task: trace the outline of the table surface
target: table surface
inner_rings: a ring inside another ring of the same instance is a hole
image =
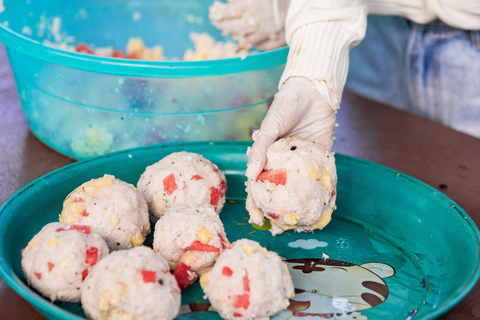
[[[480,225],[480,203],[478,199],[480,175],[480,140],[452,130],[443,126],[346,92],[337,117],[339,125],[336,131],[335,151],[344,154],[368,160],[397,170],[414,177],[438,189],[456,202]],[[3,47],[0,43],[0,205],[19,189],[28,183],[49,172],[74,162],[74,161],[54,151],[42,143],[30,132],[24,120],[12,73]],[[44,319],[35,309],[12,290],[0,279],[0,310],[2,318],[11,320]],[[480,284],[477,284],[467,297],[439,319],[445,320],[462,319],[480,319]]]

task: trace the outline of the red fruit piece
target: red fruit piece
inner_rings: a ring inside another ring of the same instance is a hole
[[[257,180],[264,181],[266,180],[277,185],[285,185],[287,180],[287,173],[285,169],[276,169],[272,170],[265,170],[260,173],[257,178]]]
[[[91,229],[90,226],[78,225],[71,225],[70,228],[70,230],[75,230],[85,234],[89,234],[91,233]],[[59,231],[59,229],[56,230]],[[63,231],[65,230],[60,230]]]
[[[227,266],[225,266],[222,270],[222,275],[224,275],[230,277],[233,273],[233,271]]]
[[[47,263],[48,267],[50,273],[51,271],[55,265],[53,263],[49,262]]]
[[[246,292],[250,292],[249,281],[248,274],[247,270],[246,273],[243,279],[243,283],[244,291]]]
[[[143,278],[143,282],[146,283],[155,283],[156,281],[156,275],[155,271],[147,270],[142,270],[141,273]]]
[[[112,57],[119,58],[124,58],[124,54],[122,50],[115,50],[112,55]]]
[[[77,198],[73,201],[76,203],[83,203],[86,201],[82,198]]]
[[[210,201],[211,205],[216,206],[218,205],[220,197],[220,190],[218,188],[212,187],[210,188],[211,194],[211,199]]]
[[[140,54],[138,53],[131,53],[127,55],[127,59],[132,59],[139,60],[140,58]]]
[[[278,219],[279,217],[280,216],[274,213],[268,212],[267,215],[268,216],[274,219]]]
[[[226,182],[225,180],[222,180],[219,186],[219,189],[220,197],[224,197],[226,194],[227,187]]]
[[[82,216],[86,216],[84,217],[89,216],[89,215],[88,211],[87,213],[85,209],[82,215]]]
[[[232,316],[237,317],[242,317],[242,314],[236,312],[232,314],[234,315]]]
[[[59,228],[55,230],[57,232],[66,231],[68,230],[63,228]]]
[[[171,195],[174,191],[178,189],[178,187],[175,181],[175,177],[173,173],[170,174],[170,175],[165,178],[164,179],[163,181],[164,189],[168,195]]]
[[[233,298],[235,299],[233,305],[235,308],[239,308],[248,309],[249,303],[249,294],[245,294],[241,295],[237,295]]]
[[[183,263],[179,263],[176,267],[173,272],[173,274],[179,286],[182,290],[186,289],[189,286],[197,279],[197,275],[185,264]]]
[[[76,51],[80,53],[92,54],[94,53],[93,50],[91,50],[89,46],[84,43],[80,42],[76,47]]]
[[[87,263],[91,266],[95,265],[97,263],[98,257],[98,248],[94,247],[90,247],[86,252],[86,263]]]
[[[86,270],[83,270],[82,275],[82,283],[84,280],[88,275],[88,269],[84,269]]]
[[[41,279],[42,275],[42,273],[40,273],[34,272],[34,275],[39,279]]]
[[[193,250],[201,251],[214,252],[218,252],[219,250],[219,248],[207,244],[203,244],[196,240],[190,245],[190,249]]]
[[[204,178],[199,175],[195,175],[193,176],[192,176],[191,180],[200,180]]]

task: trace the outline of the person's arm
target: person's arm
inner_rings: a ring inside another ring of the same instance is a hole
[[[422,24],[428,23],[436,19],[439,19],[450,26],[467,30],[480,30],[480,2],[476,0],[363,0],[364,4],[368,7],[368,14],[389,15],[402,16],[417,23]]]
[[[275,96],[271,106],[258,131],[253,134],[254,143],[249,152],[249,161],[246,174],[249,179],[255,179],[263,168],[266,160],[266,148],[281,137],[295,135],[303,139],[311,140],[328,149],[332,148],[335,123],[335,113],[339,106],[348,70],[350,49],[364,38],[366,27],[366,9],[359,0],[292,0],[288,12],[286,23],[286,39],[290,49],[285,69],[279,84],[279,91]]]

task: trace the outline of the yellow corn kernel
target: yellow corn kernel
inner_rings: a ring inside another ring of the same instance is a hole
[[[322,167],[321,176],[321,183],[326,187],[329,192],[332,192],[334,188],[334,187],[331,175],[330,174],[325,168],[326,167]]]
[[[196,231],[196,237],[199,239],[200,243],[205,244],[209,242],[213,236],[213,234],[204,226],[202,226],[202,228]]]
[[[118,217],[113,217],[111,220],[112,227],[113,225],[114,227],[118,225],[120,220]]]
[[[69,259],[66,259],[62,260],[59,264],[59,268],[67,268],[69,264],[70,259],[69,261]]]
[[[50,238],[47,242],[47,244],[51,245],[56,246],[58,245],[58,241],[59,237],[58,236],[56,237]]]
[[[178,263],[183,263],[187,265],[188,266],[198,259],[199,252],[197,251],[186,251],[180,259]]]
[[[203,273],[200,277],[199,282],[202,289],[207,285],[208,281],[208,279],[210,272],[207,272]]]
[[[85,191],[86,192],[91,193],[95,193],[102,189],[106,187],[109,187],[113,185],[115,181],[115,177],[112,175],[105,174],[104,176],[100,178],[94,179],[83,184],[82,186]]]
[[[84,208],[84,204],[71,201],[68,201],[64,206],[62,212],[59,217],[59,221],[63,223],[72,224],[74,224],[82,217],[85,210]]]
[[[248,255],[251,255],[255,250],[255,248],[249,243],[245,243],[242,247],[243,251]]]
[[[26,248],[24,249],[26,250],[30,249],[32,247],[38,246],[38,242],[34,240],[31,240],[28,244]]]
[[[292,226],[297,224],[298,220],[300,219],[299,215],[297,215],[291,212],[286,212],[286,214],[285,214],[288,218],[290,221],[290,225],[292,225]]]
[[[333,212],[334,211],[330,208],[324,212],[319,220],[314,224],[312,226],[313,229],[323,229],[331,220],[331,216]]]
[[[313,179],[319,181],[320,181],[320,171],[319,171],[316,169],[315,168],[313,164],[312,164],[307,171],[307,175]],[[322,169],[323,171],[323,168]]]
[[[133,247],[139,246],[139,245],[143,244],[143,243],[145,239],[142,235],[139,235],[133,234],[131,237],[130,241]]]

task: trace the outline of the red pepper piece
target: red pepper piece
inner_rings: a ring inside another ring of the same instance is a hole
[[[200,180],[204,178],[199,175],[195,175],[193,176],[192,176],[191,180]]]
[[[51,271],[55,265],[53,263],[49,262],[47,263],[48,267],[50,273]]]
[[[173,272],[173,274],[179,286],[182,290],[186,289],[189,286],[197,279],[197,275],[185,264],[183,263],[179,263],[176,267]]]
[[[218,205],[220,197],[220,192],[218,188],[212,187],[210,188],[211,194],[211,199],[210,201],[211,205],[216,206]]]
[[[218,172],[218,169],[217,168],[213,168],[214,173],[215,172]]]
[[[89,272],[88,273],[88,269],[84,269],[82,272],[82,283],[86,277],[87,277]]]
[[[244,291],[246,292],[250,292],[249,281],[248,274],[247,270],[246,273],[243,279],[243,283]]]
[[[278,219],[279,217],[280,216],[274,213],[268,212],[267,215],[268,216],[274,219]]]
[[[98,257],[98,248],[94,247],[90,247],[86,252],[86,263],[87,263],[91,266],[95,265],[97,263]]]
[[[90,226],[78,225],[71,225],[70,228],[70,230],[75,230],[85,234],[89,234],[91,233],[91,229]],[[58,229],[57,230],[58,232]]]
[[[42,273],[40,273],[34,272],[34,275],[39,279],[41,279],[42,275]]]
[[[234,317],[242,317],[242,314],[235,312],[233,314]]]
[[[286,183],[287,177],[287,173],[285,169],[275,169],[273,170],[265,170],[261,172],[257,178],[257,180],[264,181],[266,180],[277,185],[285,185]]]
[[[80,53],[93,54],[94,54],[93,50],[91,50],[89,46],[82,42],[76,46],[76,51]]]
[[[112,57],[119,58],[123,58],[125,57],[123,51],[121,50],[115,50],[112,55]]]
[[[59,228],[55,230],[57,232],[66,231],[68,230],[63,228]]]
[[[82,215],[82,216],[86,216],[84,217],[89,216],[89,214],[85,209]]]
[[[197,240],[190,245],[190,249],[193,250],[201,251],[214,252],[218,252],[219,250],[219,248],[207,244],[203,244]]]
[[[239,308],[248,309],[249,305],[249,294],[245,294],[241,295],[237,295],[233,298],[235,298],[233,305],[235,308]]]
[[[156,273],[155,271],[147,270],[142,270],[141,273],[143,278],[143,282],[146,283],[155,283],[156,281]]]
[[[220,197],[224,197],[226,195],[227,185],[225,180],[222,180],[219,186],[219,189]]]
[[[227,266],[225,266],[222,270],[222,275],[224,275],[230,277],[233,273],[233,271]]]
[[[163,183],[164,189],[168,195],[171,195],[174,191],[178,189],[178,187],[175,181],[175,177],[173,173],[170,174],[170,175],[165,178],[164,177]]]
[[[136,53],[131,53],[127,55],[127,59],[131,59],[138,60],[140,59],[140,54],[135,52]]]

